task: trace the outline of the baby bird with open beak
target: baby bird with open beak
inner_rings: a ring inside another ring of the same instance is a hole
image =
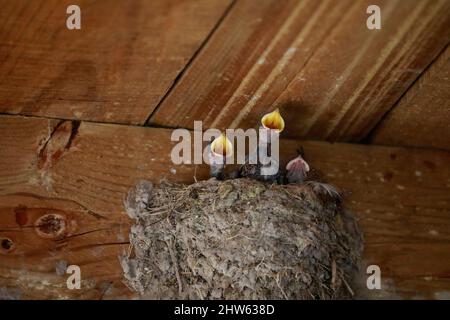
[[[320,197],[330,198],[334,199],[339,204],[341,200],[341,195],[337,188],[330,184],[323,182],[318,172],[312,168],[311,169],[309,165],[304,159],[304,154],[303,149],[298,151],[298,156],[290,161],[286,166],[286,177],[289,183],[302,184],[310,188],[313,193]]]
[[[225,134],[222,135],[213,140],[213,141],[210,145],[209,157],[210,167],[210,176],[215,178],[222,181],[225,177],[224,169],[226,164],[226,159],[232,156],[233,152],[233,148],[232,144]]]
[[[277,109],[267,114],[262,117],[261,122],[262,128],[266,129],[267,130],[272,130],[279,135],[284,129],[285,125],[284,119],[282,117],[278,108]]]
[[[271,165],[274,165],[274,161],[279,166],[278,158],[270,154],[271,150],[272,137],[278,138],[280,133],[284,130],[285,123],[278,109],[277,109],[265,115],[261,119],[261,123],[259,140],[258,147],[248,156],[246,158],[245,164],[242,165],[239,170],[239,176],[251,178],[263,181],[274,182],[280,182],[280,170],[273,174],[267,175],[262,174],[262,169]],[[266,164],[270,162],[270,165]]]
[[[310,167],[307,162],[303,159],[302,154],[302,152],[298,152],[298,156],[289,162],[286,166],[286,172],[287,170],[286,176],[289,184],[290,183],[299,183],[304,182],[310,169]]]

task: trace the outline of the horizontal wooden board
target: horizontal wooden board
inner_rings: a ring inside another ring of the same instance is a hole
[[[0,249],[0,291],[4,298],[127,298],[131,293],[121,282],[121,271],[117,256],[128,249],[127,238],[130,222],[124,212],[122,203],[128,189],[141,179],[147,179],[157,183],[162,178],[180,182],[190,182],[206,178],[209,170],[203,165],[174,165],[169,158],[173,144],[170,140],[171,130],[142,127],[52,120],[32,117],[0,116],[0,238],[10,240],[11,249]],[[360,297],[417,298],[445,298],[449,295],[450,255],[450,166],[450,153],[441,151],[306,141],[283,140],[281,146],[283,164],[295,154],[298,147],[303,146],[308,161],[323,174],[326,179],[346,192],[346,207],[356,213],[365,235],[364,265],[378,264],[382,272],[382,290],[369,292],[364,286],[364,268],[362,272],[360,288],[354,288]],[[61,216],[66,227],[58,237],[43,237],[38,219],[48,214]],[[78,264],[82,271],[82,290],[67,290],[66,285],[67,275],[60,273],[63,265]]]
[[[430,147],[446,149],[450,149],[450,47],[447,48],[432,65],[409,90],[406,94],[385,118],[376,128],[369,139],[371,143],[387,145],[396,145],[422,147]]]
[[[131,0],[80,0],[75,3],[81,8],[81,30],[67,30],[66,25],[66,8],[74,2],[67,0],[0,0],[0,112],[7,113],[35,115],[60,118],[122,123],[143,124],[177,77],[214,28],[231,3],[231,0],[161,1]]]
[[[245,128],[257,126],[262,115],[278,106],[287,120],[286,137],[325,139],[336,141],[358,141],[362,140],[450,41],[450,2],[446,0],[427,0],[421,1],[399,0],[395,1],[383,0],[376,3],[381,9],[381,30],[370,30],[366,27],[367,9],[374,1],[318,1],[314,0],[292,1],[244,1],[238,1],[174,88],[149,120],[150,125],[192,128],[194,120],[202,120],[205,126],[218,128],[237,127]]]

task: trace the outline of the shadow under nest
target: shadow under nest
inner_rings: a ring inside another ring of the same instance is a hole
[[[219,181],[213,178],[188,185],[176,184],[163,181],[156,187],[144,180],[130,191],[125,202],[127,212],[135,221],[130,233],[131,251],[120,256],[126,284],[143,298],[154,299],[344,299],[353,297],[352,283],[360,264],[362,245],[362,236],[353,216],[342,208],[340,196],[331,185],[310,181],[299,184],[280,185],[244,178]]]

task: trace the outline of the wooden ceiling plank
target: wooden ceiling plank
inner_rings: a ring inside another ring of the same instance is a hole
[[[268,6],[255,11],[249,0],[237,3],[178,83],[149,120],[149,125],[192,128],[194,120],[202,120],[205,126],[221,128],[238,127],[245,128],[254,127],[261,115],[277,107],[281,109],[288,125],[285,135],[292,138],[308,138],[338,141],[361,141],[449,42],[450,16],[450,3],[446,1],[379,1],[383,20],[381,30],[368,30],[366,25],[368,1],[305,1],[283,5],[283,11],[277,8],[278,3],[265,2]],[[240,25],[240,33],[232,32],[238,21],[251,21],[258,17],[258,23]],[[223,51],[227,54],[217,58]],[[270,16],[264,13],[272,10]]]
[[[369,142],[374,144],[437,148],[450,150],[450,47],[449,46],[408,91],[396,105],[377,126],[369,138]]]
[[[231,4],[231,0],[163,1],[128,0],[104,1],[81,0],[76,3],[81,8],[81,30],[67,30],[66,25],[66,9],[72,2],[68,0],[13,1],[1,0],[0,5],[0,109],[1,113],[35,115],[59,118],[131,124],[143,124],[182,70],[210,33]]]

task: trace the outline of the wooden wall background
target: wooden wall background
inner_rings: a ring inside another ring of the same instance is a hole
[[[156,182],[163,178],[184,182],[207,177],[205,167],[173,166],[169,158],[171,128],[193,128],[193,120],[203,120],[204,127],[231,128],[255,127],[263,114],[278,106],[286,121],[282,153],[285,159],[293,155],[297,146],[303,145],[312,163],[326,174],[329,180],[348,192],[347,206],[358,215],[366,237],[365,264],[379,264],[383,273],[383,291],[375,292],[360,287],[356,290],[358,297],[419,298],[450,298],[450,292],[450,64],[450,0],[181,0],[78,0],[82,13],[82,31],[69,31],[65,27],[67,0],[0,0],[0,269],[0,298],[123,298],[132,295],[122,283],[117,255],[128,246],[129,221],[123,213],[122,200],[129,187],[144,178]],[[68,227],[63,238],[41,237],[35,220],[47,214],[60,214]],[[83,290],[65,289],[65,276],[55,271],[56,265],[80,264],[83,274]],[[368,30],[366,7],[371,4],[380,5],[382,12],[382,30]]]

